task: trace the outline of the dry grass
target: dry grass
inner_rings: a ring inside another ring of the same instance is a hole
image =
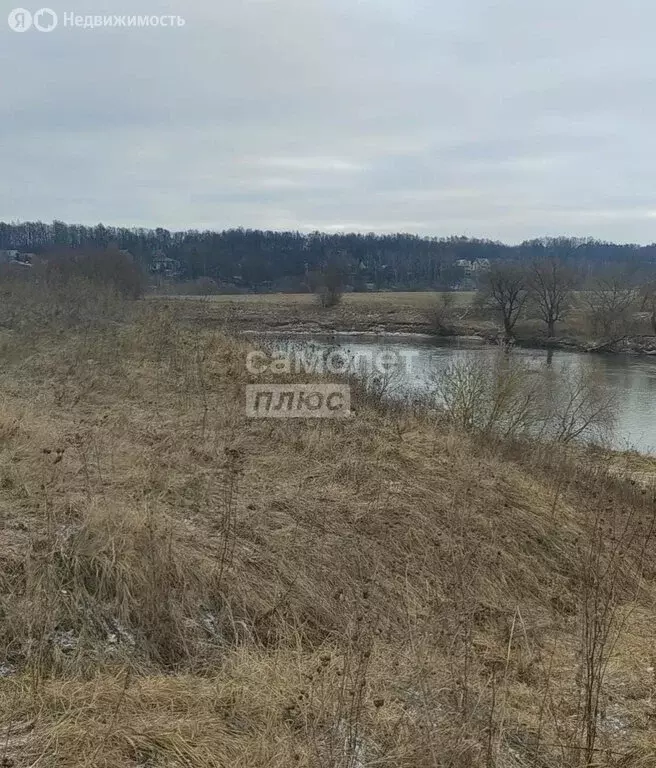
[[[583,765],[582,658],[583,586],[609,573],[610,553],[619,551],[610,594],[615,626],[621,626],[606,662],[593,764],[642,768],[656,764],[652,698],[656,694],[652,525],[655,507],[652,488],[626,483],[600,459],[573,460],[525,446],[478,444],[425,415],[357,402],[355,418],[340,422],[255,421],[244,416],[245,346],[219,331],[183,324],[174,309],[147,302],[134,322],[65,336],[4,334],[5,365],[0,376],[0,717],[0,762],[10,766],[260,766],[448,768]],[[591,552],[600,570],[591,573]]]
[[[439,292],[429,291],[406,292],[398,291],[384,291],[367,293],[344,293],[343,298],[344,303],[354,308],[377,309],[411,308],[422,310],[430,309],[434,303],[436,298],[445,294]],[[316,305],[316,297],[313,293],[295,294],[272,293],[274,294],[222,295],[208,297],[207,302],[219,304],[244,304],[257,305],[261,304],[290,307],[297,306],[305,306],[310,307]],[[454,295],[457,305],[463,305],[471,303],[475,294],[470,292],[457,292],[448,295]],[[199,297],[180,297],[186,300],[192,300]]]
[[[498,336],[502,330],[498,313],[477,304],[475,292],[420,292],[345,293],[338,307],[322,308],[313,294],[277,294],[158,297],[150,297],[149,301],[158,306],[177,306],[176,312],[189,321],[231,331],[256,331],[328,333],[340,332],[444,334],[443,323],[448,327],[448,335],[480,335],[491,338]],[[601,341],[592,321],[589,297],[585,292],[574,292],[570,298],[570,306],[563,321],[556,324],[556,337],[583,346]],[[520,318],[515,329],[517,338],[524,344],[541,344],[546,336],[546,326],[537,316],[535,308],[529,308]],[[639,343],[645,343],[653,335],[648,316],[640,312],[640,306],[636,302],[625,332]],[[448,312],[444,308],[444,298],[448,296]],[[654,343],[653,338],[649,343],[650,350]]]
[[[435,292],[380,292],[376,293],[346,293],[337,307],[325,308],[320,306],[314,294],[273,294],[212,296],[207,298],[191,297],[164,298],[152,297],[150,301],[162,305],[179,304],[178,310],[184,317],[213,326],[234,330],[258,330],[331,332],[336,331],[420,333],[434,333],[433,314],[442,294]],[[475,293],[454,293],[454,309],[465,310],[472,305]]]

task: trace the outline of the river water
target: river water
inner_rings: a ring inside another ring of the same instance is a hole
[[[610,447],[620,450],[635,450],[641,453],[656,455],[656,358],[590,354],[576,352],[523,349],[513,349],[512,354],[519,357],[533,370],[547,377],[576,377],[587,371],[602,389],[614,398],[616,414],[614,425],[606,440]],[[395,368],[393,387],[401,395],[424,394],[434,385],[435,377],[451,363],[460,359],[479,360],[492,366],[499,355],[498,348],[474,340],[462,339],[438,343],[431,339],[403,337],[364,337],[337,335],[329,338],[321,337],[268,340],[266,345],[277,350],[285,349],[292,354],[309,353],[335,354],[334,372],[339,369],[339,361],[347,357],[365,366],[378,366],[381,360],[401,359],[404,364]]]

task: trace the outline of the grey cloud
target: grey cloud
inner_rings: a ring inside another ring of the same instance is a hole
[[[197,0],[192,5],[139,0],[129,5],[100,7],[90,1],[54,9],[79,13],[180,14],[188,19],[181,29],[58,29],[48,34],[0,29],[0,62],[6,74],[0,87],[0,202],[4,217],[178,228],[244,226],[273,228],[395,230],[441,235],[461,233],[514,240],[546,234],[592,235],[611,239],[650,242],[656,239],[656,194],[653,190],[656,57],[651,38],[656,9],[640,0],[619,4],[606,0],[554,0],[550,3],[421,0]]]

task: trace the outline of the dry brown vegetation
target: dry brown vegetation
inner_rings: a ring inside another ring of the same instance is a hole
[[[380,292],[376,293],[345,293],[337,306],[322,307],[314,294],[263,294],[214,296],[205,298],[193,297],[164,298],[152,297],[148,301],[164,306],[177,305],[176,311],[185,319],[228,330],[289,331],[325,332],[330,333],[337,331],[420,333],[432,334],[436,332],[435,312],[443,297],[449,295],[449,308],[456,313],[460,331],[466,331],[469,312],[474,297],[473,293],[403,292]],[[470,330],[485,328],[494,329],[494,324],[479,320]]]
[[[102,323],[58,332],[57,320],[16,328],[8,319],[0,337],[4,363],[0,379],[0,766],[105,766],[374,768],[483,768],[595,766],[646,768],[656,765],[653,530],[656,502],[652,484],[625,482],[603,459],[473,439],[425,413],[357,401],[354,418],[343,421],[249,420],[244,416],[245,344],[211,327],[181,321],[176,308],[147,303],[108,307]]]
[[[441,336],[463,336],[476,335],[489,340],[501,339],[503,332],[499,312],[477,298],[476,294],[465,292],[381,292],[377,293],[345,293],[337,307],[323,308],[312,294],[278,294],[166,297],[152,297],[148,300],[159,307],[175,306],[180,318],[212,328],[238,332],[245,331],[329,334],[337,332],[354,332],[366,334],[393,333],[419,333]],[[514,327],[515,338],[523,345],[539,346],[545,343],[582,349],[595,348],[605,351],[656,351],[656,341],[651,324],[651,315],[637,299],[624,314],[623,330],[610,338],[599,324],[600,315],[592,292],[573,292],[568,298],[566,311],[556,326],[556,338],[548,340],[545,322],[539,317],[540,309],[533,306],[520,315]]]

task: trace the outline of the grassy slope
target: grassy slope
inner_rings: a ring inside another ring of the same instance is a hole
[[[651,726],[656,682],[653,641],[654,595],[651,580],[638,589],[635,563],[655,508],[651,494],[616,480],[601,467],[525,450],[517,455],[479,445],[416,414],[384,412],[362,401],[348,422],[249,421],[243,415],[244,346],[214,331],[185,329],[172,314],[153,309],[133,325],[91,335],[6,342],[0,411],[0,661],[7,676],[0,680],[0,754],[17,766],[381,766],[574,766],[580,683],[581,578],[595,529],[609,553],[628,528],[637,536],[623,548],[612,594],[617,616],[627,620],[608,667],[599,740],[599,765],[652,766],[656,760],[656,739]]]

